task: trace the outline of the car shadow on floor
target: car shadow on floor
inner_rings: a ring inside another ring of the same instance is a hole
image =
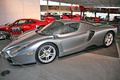
[[[90,53],[89,52],[93,54],[101,55],[110,57],[119,58],[117,50],[116,43],[114,42],[110,47],[106,47],[106,48],[102,46],[97,47],[94,49],[93,49],[86,51],[86,52]]]
[[[93,54],[105,56],[117,58],[119,58],[116,46],[116,43],[112,43],[114,44],[109,47],[106,47],[106,48],[103,46],[97,46],[87,49],[84,50],[79,52],[68,55],[64,56],[58,59],[61,60],[68,58],[73,57],[84,54],[88,53]]]

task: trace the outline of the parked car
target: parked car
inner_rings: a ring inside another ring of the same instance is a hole
[[[17,36],[23,33],[23,32],[27,32],[26,31],[38,28],[39,29],[52,22],[53,20],[54,22],[54,18],[50,18],[46,17],[44,21],[40,21],[35,19],[19,19],[12,23],[13,24],[9,24],[1,25],[0,28],[0,39],[5,39],[9,36],[13,37],[16,36]]]
[[[58,20],[60,21],[55,21],[48,25],[43,28],[43,29],[36,31],[29,32],[22,35],[18,37],[11,43],[2,50],[2,52],[5,56],[8,61],[13,65],[26,64],[30,63],[34,63],[37,61],[43,63],[49,63],[53,61],[56,57],[56,56],[60,57],[71,54],[77,52],[78,52],[91,47],[92,46],[98,46],[103,45],[106,47],[107,47],[111,46],[113,42],[115,37],[115,33],[117,32],[117,29],[111,26],[94,23],[81,22],[76,20]]]

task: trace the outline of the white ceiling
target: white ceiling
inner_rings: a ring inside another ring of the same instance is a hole
[[[61,2],[68,3],[77,4],[82,6],[89,7],[120,7],[120,0],[50,0],[53,1]]]

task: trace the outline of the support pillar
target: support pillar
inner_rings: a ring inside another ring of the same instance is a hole
[[[83,21],[84,19],[84,10],[83,12]]]
[[[110,18],[109,20],[110,16],[110,9],[109,9],[107,17],[107,22],[109,22]]]
[[[59,2],[59,14],[60,16],[61,8],[61,2]]]
[[[48,0],[47,1],[47,15],[48,13]]]
[[[83,18],[82,13],[82,9],[80,13],[81,17],[81,21]]]
[[[95,18],[96,16],[96,11],[95,13]]]

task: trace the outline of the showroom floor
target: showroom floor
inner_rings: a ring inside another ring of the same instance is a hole
[[[60,58],[57,58],[56,60],[49,64],[40,64],[40,63],[28,65],[20,66],[12,66],[4,59],[0,55],[0,74],[2,71],[9,70],[10,70],[10,74],[3,76],[0,75],[0,80],[120,80],[120,60],[118,59],[118,55],[116,47],[116,46],[115,42],[111,47],[107,48],[100,47],[93,49],[81,52],[75,54]],[[8,40],[1,40],[0,43],[0,51],[9,43],[12,41]]]

